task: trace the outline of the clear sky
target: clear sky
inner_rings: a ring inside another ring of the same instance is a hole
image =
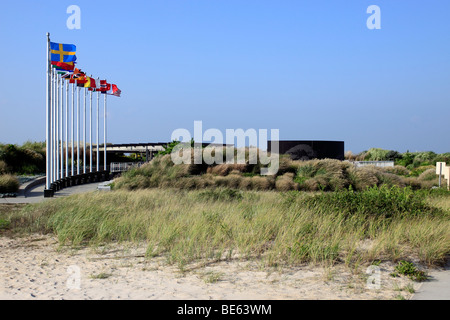
[[[346,150],[358,152],[374,147],[396,150],[450,152],[450,0],[196,0],[102,1],[16,1],[3,1],[0,13],[0,59],[2,74],[0,78],[0,143],[20,143],[28,140],[45,141],[45,104],[46,32],[50,32],[52,41],[77,45],[78,67],[95,77],[105,78],[122,89],[122,97],[108,97],[108,142],[119,143],[169,141],[173,130],[184,127],[193,133],[194,120],[202,120],[204,129],[217,128],[225,134],[225,129],[280,129],[280,139],[313,140],[344,140]],[[68,5],[77,4],[81,10],[81,30],[71,30],[66,27]],[[366,11],[369,5],[378,5],[381,10],[381,30],[369,30],[365,24],[370,15]]]

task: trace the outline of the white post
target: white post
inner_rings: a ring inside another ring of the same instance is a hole
[[[86,90],[88,89],[84,88],[84,103],[83,122],[83,173],[86,173]]]
[[[59,91],[60,86],[58,74],[59,73],[55,72],[56,78],[56,109],[55,107],[56,115],[55,120],[57,121],[55,122],[56,128],[56,176],[56,180],[60,180],[60,168],[59,149],[59,130],[60,132],[59,123],[60,116],[59,107],[60,102],[59,97]]]
[[[80,171],[79,165],[80,153],[80,135],[79,130],[80,112],[80,89],[81,88],[77,87],[77,122],[76,120],[77,126],[77,168],[77,175],[79,175]]]
[[[107,136],[106,138],[107,130],[107,93],[104,93],[104,171],[108,170],[107,169],[107,155],[106,146]]]
[[[99,170],[99,109],[100,97],[100,93],[97,89],[97,129],[97,146],[96,155],[97,169],[97,173]],[[98,83],[100,86],[100,81],[98,77]]]
[[[88,171],[92,172],[92,135],[92,91],[90,91],[90,115],[89,119],[90,123],[89,130],[89,141],[90,159],[90,170]],[[92,75],[91,76],[92,78]]]
[[[55,73],[53,67],[52,69],[52,143],[52,182],[56,182],[56,130],[55,121],[56,113],[55,109],[56,103],[56,88]]]
[[[72,102],[71,111],[72,116],[71,118],[72,122],[71,127],[71,176],[75,175],[74,174],[74,165],[75,161],[74,156],[74,146],[75,142],[74,137],[74,127],[75,121],[74,112],[75,100],[74,102],[75,92],[75,88],[74,90],[75,84],[72,84]]]
[[[47,53],[46,55],[47,59],[46,64],[47,62],[47,69],[46,74],[47,72],[46,87],[46,189],[49,191],[52,177],[51,176],[51,133],[50,135],[51,126],[50,128],[51,122],[51,77],[50,54],[50,35],[51,34],[47,33]]]
[[[61,76],[59,80],[61,84],[60,86],[61,90],[60,96],[61,100],[60,108],[61,108],[60,116],[61,114],[60,123],[60,131],[61,131],[60,135],[61,147],[60,145],[61,155],[61,171],[60,178],[61,180],[64,176],[64,148],[63,150],[64,144],[64,131],[63,120],[64,114],[63,101],[64,82]]]
[[[69,102],[69,83],[67,79],[66,82],[66,108],[65,112],[66,116],[65,121],[65,134],[66,138],[65,142],[66,152],[66,162],[65,160],[66,166],[66,175],[64,176],[68,177],[68,158],[69,160],[68,153],[68,148],[69,132],[68,122]]]

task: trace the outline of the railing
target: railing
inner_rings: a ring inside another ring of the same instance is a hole
[[[352,163],[354,163],[356,167],[370,166],[383,167],[394,167],[394,161],[356,161]]]
[[[145,163],[146,162],[128,162],[124,163],[111,163],[110,166],[110,171],[111,173],[127,171],[135,167],[139,167]]]

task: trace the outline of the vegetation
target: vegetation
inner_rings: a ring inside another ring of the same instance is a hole
[[[28,232],[55,233],[61,244],[80,245],[96,245],[113,241],[145,241],[148,245],[147,256],[165,256],[168,262],[182,267],[196,260],[218,261],[224,259],[259,259],[266,266],[295,265],[306,263],[332,264],[343,263],[353,268],[363,264],[370,264],[374,261],[393,261],[408,260],[414,257],[423,263],[432,265],[442,262],[450,251],[450,197],[446,194],[436,194],[406,189],[382,187],[370,189],[359,193],[351,191],[337,191],[333,193],[308,193],[296,191],[283,192],[263,191],[241,191],[234,189],[221,188],[189,191],[170,188],[145,190],[131,192],[120,190],[107,193],[91,193],[56,199],[27,207],[21,210],[9,211],[0,214],[0,218],[11,232]]]
[[[9,174],[4,174],[0,175],[0,194],[4,194],[13,193],[17,192],[20,186],[19,181],[16,176]]]
[[[354,154],[350,151],[347,152],[345,156],[347,160],[364,161],[394,161],[396,165],[405,167],[409,170],[413,170],[422,167],[431,166],[429,165],[435,166],[436,162],[450,162],[450,153],[437,154],[431,151],[421,152],[410,152],[400,153],[394,150],[388,150],[377,148],[372,148],[367,151],[364,151],[358,154]]]
[[[26,142],[21,146],[10,144],[0,144],[0,173],[31,174],[41,173],[45,172],[45,143],[41,142]]]
[[[183,189],[228,188],[240,190],[258,190],[267,191],[271,190],[284,191],[298,190],[303,191],[339,191],[351,189],[357,191],[362,191],[371,187],[385,185],[389,186],[408,187],[415,190],[420,189],[428,189],[438,186],[438,178],[432,166],[421,167],[412,171],[402,166],[383,168],[372,166],[356,168],[351,162],[330,159],[303,161],[293,161],[287,156],[281,155],[278,173],[274,176],[260,176],[261,163],[249,164],[247,151],[247,162],[243,164],[220,164],[208,165],[204,163],[198,164],[186,164],[174,165],[169,154],[158,156],[149,163],[125,173],[115,181],[114,186],[117,189],[134,190],[152,188],[165,188],[169,187]]]
[[[427,280],[428,278],[427,274],[423,271],[419,270],[414,264],[408,261],[401,260],[395,268],[395,272],[391,275],[394,277],[398,276],[399,274],[402,275],[408,276],[410,279],[415,281],[420,282]]]
[[[428,163],[411,169],[398,165],[392,168],[363,167],[357,169],[351,162],[327,159],[306,161],[292,161],[289,157],[281,156],[279,170],[276,176],[260,176],[261,163],[249,164],[247,151],[247,163],[210,165],[205,163],[174,165],[169,154],[161,154],[147,164],[126,172],[114,182],[113,191],[108,193],[91,193],[56,199],[14,210],[0,210],[0,232],[26,232],[55,233],[62,245],[96,245],[114,241],[144,241],[148,244],[147,257],[164,256],[169,263],[177,264],[181,268],[196,260],[218,261],[225,259],[259,259],[266,266],[295,265],[306,263],[334,264],[343,263],[355,269],[360,265],[389,260],[394,262],[416,260],[429,265],[442,263],[450,252],[450,193],[444,189],[431,189],[438,181],[431,163],[440,156],[425,153],[412,156],[371,149],[371,157],[382,159],[390,157],[397,162],[401,160]],[[410,276],[408,264],[403,263],[396,269],[396,273]],[[412,275],[418,279],[424,274],[416,272]],[[427,168],[417,174],[419,168]]]

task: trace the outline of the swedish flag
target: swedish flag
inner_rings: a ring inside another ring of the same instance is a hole
[[[51,61],[60,62],[75,62],[76,60],[76,46],[71,44],[65,44],[50,42],[51,60]]]

